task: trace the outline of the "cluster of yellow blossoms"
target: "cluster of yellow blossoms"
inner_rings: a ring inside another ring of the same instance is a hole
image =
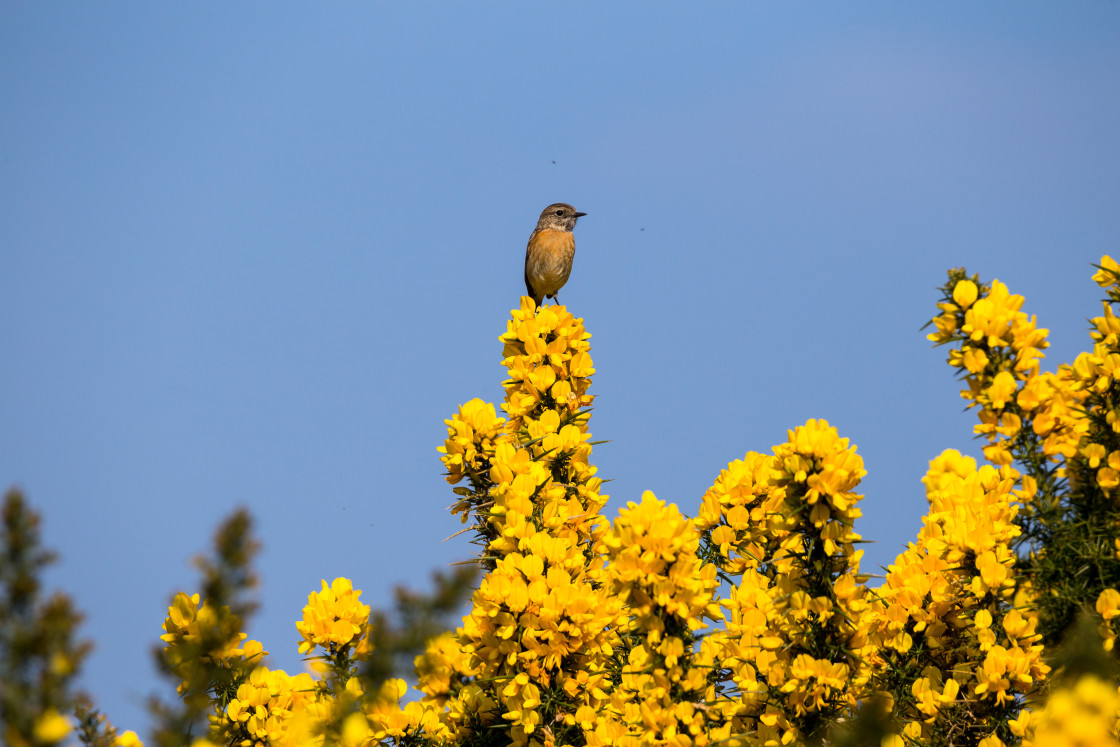
[[[1108,682],[1094,675],[1087,675],[1077,679],[1071,684],[1055,688],[1041,711],[1030,715],[1029,734],[1022,740],[1022,747],[1113,747],[1119,743],[1117,725],[1120,721],[1120,696],[1115,682]]]
[[[1092,351],[1080,354],[1068,370],[1071,386],[1081,395],[1077,402],[1084,408],[1078,420],[1080,434],[1084,434],[1077,453],[1087,469],[1085,477],[1096,482],[1097,486],[1111,499],[1120,485],[1120,402],[1117,397],[1120,378],[1120,321],[1114,313],[1113,305],[1120,302],[1120,266],[1108,256],[1102,258],[1100,269],[1093,279],[1108,292],[1109,300],[1104,303],[1102,316],[1094,318],[1092,336],[1094,347]]]
[[[246,641],[247,635],[239,630],[241,621],[226,608],[217,608],[208,601],[201,602],[198,594],[190,596],[180,592],[174,598],[163,626],[165,633],[160,638],[167,644],[164,658],[172,672],[182,680],[178,690],[181,695],[201,683],[195,681],[203,672],[202,666],[209,664],[224,670],[251,667],[267,653],[259,641]]]
[[[264,653],[259,642],[247,640],[235,627],[239,622],[224,609],[215,611],[207,602],[200,605],[198,596],[177,595],[164,623],[165,659],[184,680],[179,692],[209,690],[212,705],[209,734],[195,743],[197,747],[222,744],[239,746],[320,744],[369,745],[385,740],[398,740],[423,730],[442,735],[438,717],[418,703],[397,706],[407,689],[403,680],[387,680],[379,692],[367,693],[355,667],[369,655],[370,608],[359,600],[361,592],[353,589],[349,579],[339,578],[311,594],[297,627],[303,639],[298,650],[309,655],[313,672],[294,675],[259,664]],[[199,657],[199,641],[226,641]],[[210,679],[206,683],[193,680],[204,673]],[[214,672],[229,673],[229,677],[214,677]],[[199,663],[211,664],[210,670]]]
[[[1030,500],[1030,493],[1017,488],[1018,473],[1011,468],[986,465],[978,469],[974,460],[950,449],[933,461],[924,480],[930,508],[917,539],[889,568],[884,584],[876,590],[871,638],[878,643],[873,656],[876,686],[895,697],[894,714],[905,735],[921,743],[952,743],[965,733],[989,738],[989,745],[997,744],[999,730],[1015,732],[1020,702],[1050,670],[1043,660],[1034,609],[1015,603],[1014,556],[1010,543],[1021,533],[1015,522],[1018,502]]]
[[[453,508],[465,522],[474,517],[486,575],[474,595],[473,608],[458,633],[459,650],[429,650],[425,665],[471,673],[473,683],[456,691],[426,688],[429,702],[451,700],[449,724],[459,738],[508,727],[508,739],[513,745],[568,743],[564,735],[579,729],[575,718],[578,709],[597,709],[603,703],[609,671],[625,618],[618,599],[602,592],[607,580],[603,572],[604,538],[607,525],[599,513],[608,498],[599,492],[602,483],[589,461],[591,450],[587,428],[592,397],[587,394],[593,369],[584,325],[559,305],[538,310],[526,297],[501,337],[509,378],[504,384],[506,421],[494,417],[494,407],[476,400],[468,403],[448,422],[448,439],[441,451],[451,484],[469,478],[470,487],[457,489],[463,500]],[[449,661],[438,663],[438,651],[450,653]]]
[[[362,592],[354,590],[350,581],[344,578],[339,578],[329,585],[323,579],[321,592],[309,594],[309,602],[304,611],[304,617],[296,626],[303,639],[299,646],[300,653],[306,654],[318,646],[332,654],[352,647],[359,657],[367,648],[369,639],[365,635],[371,608],[358,600]]]
[[[933,321],[937,330],[928,337],[936,343],[960,343],[949,354],[949,364],[960,369],[969,388],[961,392],[971,407],[981,406],[976,432],[987,437],[989,444],[984,450],[986,459],[997,465],[1010,465],[1014,459],[1011,444],[1023,426],[1023,416],[1038,409],[1044,400],[1049,402],[1054,382],[1043,383],[1038,374],[1043,350],[1048,347],[1047,330],[1036,328],[1036,320],[1022,312],[1023,297],[1010,294],[1006,286],[996,279],[989,288],[981,285],[975,277],[967,278],[961,270],[950,274],[950,282],[946,287],[946,297],[938,306],[943,313]],[[1019,385],[1026,380],[1037,381],[1034,392],[1019,399]]]
[[[1090,534],[1106,547],[1078,601],[1066,603],[1046,563],[1069,563],[1045,537],[1070,537],[1057,517],[1090,510],[1112,522],[1106,509],[1120,483],[1120,324],[1109,304],[1120,303],[1120,266],[1105,257],[1096,278],[1111,294],[1103,316],[1094,320],[1094,350],[1052,374],[1039,371],[1047,336],[1003,284],[951,272],[931,339],[952,346],[948,359],[967,383],[962,395],[977,409],[987,465],[950,449],[933,460],[924,481],[929,507],[922,529],[875,587],[860,570],[859,485],[866,472],[855,447],[826,421],[809,420],[766,454],[750,452],[726,467],[703,497],[695,520],[648,492],[607,521],[588,430],[592,365],[585,326],[560,305],[538,309],[526,297],[500,337],[507,374],[503,410],[476,398],[450,418],[440,456],[458,498],[452,510],[475,534],[483,576],[460,628],[432,639],[416,663],[418,698],[404,704],[405,682],[391,679],[371,693],[354,667],[370,655],[369,609],[345,578],[312,593],[300,624],[300,651],[314,656],[313,672],[293,676],[261,666],[262,647],[238,632],[235,621],[186,594],[177,597],[165,624],[168,660],[190,690],[193,662],[177,657],[188,641],[221,640],[205,657],[243,675],[230,692],[215,693],[209,740],[216,745],[309,744],[512,747],[775,747],[843,738],[838,725],[855,722],[863,703],[886,703],[890,732],[881,745],[1115,745],[1120,705],[1116,682],[1094,675],[1059,678],[1047,699],[1054,615],[1095,609],[1101,657],[1111,656],[1120,620],[1120,520]]]
[[[864,616],[868,612],[866,578],[858,573],[862,552],[854,549],[860,538],[853,529],[861,496],[852,492],[866,473],[858,453],[827,422],[812,420],[789,432],[789,441],[775,447],[772,457],[753,453],[728,465],[704,497],[698,522],[705,535],[706,555],[733,581],[728,598],[720,603],[727,610],[724,631],[716,637],[721,657],[738,694],[736,729],[759,744],[786,744],[809,737],[820,738],[835,718],[855,706],[869,676],[861,653],[867,644]]]
[[[1078,615],[1096,609],[1102,641],[1101,659],[1113,650],[1120,602],[1120,558],[1117,554],[1120,510],[1115,489],[1120,483],[1120,389],[1116,372],[1120,370],[1119,324],[1113,308],[1120,300],[1120,265],[1106,255],[1093,279],[1108,292],[1102,315],[1092,320],[1094,348],[1052,373],[1039,371],[1046,333],[1021,311],[1022,299],[996,280],[988,288],[959,270],[950,272],[931,340],[953,345],[948,363],[960,369],[968,387],[960,394],[980,409],[976,432],[989,440],[984,456],[1000,470],[998,478],[979,470],[980,481],[1007,495],[1008,510],[1019,513],[1000,522],[1013,532],[997,538],[985,566],[1008,587],[1000,599],[961,600],[964,610],[979,603],[969,634],[997,632],[977,641],[989,646],[981,675],[970,688],[982,697],[965,702],[970,714],[991,694],[1013,708],[1003,714],[989,713],[986,721],[994,727],[990,740],[1023,738],[1025,744],[1113,744],[1113,740],[1084,742],[1073,736],[1063,742],[1054,729],[1077,721],[1051,718],[1053,708],[1066,709],[1087,691],[1076,681],[1057,690],[1041,716],[1024,709],[1010,719],[1019,704],[1032,702],[1042,692],[1037,679],[1048,671],[1041,659],[1042,645],[1055,646]],[[1093,725],[1081,725],[1092,733],[1116,734],[1115,712],[1104,708]],[[1105,682],[1095,679],[1092,689],[1098,692]],[[985,608],[995,617],[978,617]],[[961,478],[974,467],[956,471]]]
[[[628,609],[629,620],[622,629],[628,651],[609,701],[597,713],[589,708],[577,714],[588,745],[596,747],[607,745],[693,745],[702,746],[730,739],[733,730],[727,712],[717,698],[714,674],[718,652],[707,638],[697,646],[695,632],[707,626],[703,619],[719,620],[719,609],[713,598],[717,583],[715,566],[702,566],[697,554],[701,534],[676,508],[645,492],[640,504],[631,502],[620,513],[606,542],[608,548],[610,593]]]

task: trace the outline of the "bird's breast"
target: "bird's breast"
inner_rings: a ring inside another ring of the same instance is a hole
[[[555,230],[543,230],[536,233],[530,241],[527,256],[527,276],[532,280],[534,287],[543,293],[548,294],[555,292],[566,282],[570,274],[575,250],[574,237],[571,232]]]
[[[575,245],[573,233],[566,231],[547,229],[536,233],[531,242],[535,250],[549,256],[555,255],[563,257],[569,257],[574,254]]]

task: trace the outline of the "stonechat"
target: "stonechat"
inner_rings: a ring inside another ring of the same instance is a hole
[[[572,267],[575,250],[573,230],[579,217],[587,215],[564,203],[555,203],[543,209],[537,224],[528,241],[525,263],[525,280],[527,292],[539,308],[545,298],[552,298],[558,304],[558,292],[568,280]]]

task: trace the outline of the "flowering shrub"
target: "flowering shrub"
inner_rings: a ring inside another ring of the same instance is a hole
[[[1048,335],[1005,285],[952,270],[942,292],[930,339],[949,348],[948,362],[963,379],[962,396],[976,415],[986,464],[950,449],[934,458],[923,480],[929,507],[920,531],[877,583],[861,570],[859,486],[866,473],[857,449],[828,422],[811,420],[789,431],[785,442],[729,463],[700,500],[695,519],[648,492],[608,520],[588,430],[594,369],[584,323],[559,305],[538,309],[525,297],[502,334],[505,400],[499,408],[475,398],[450,417],[440,457],[457,499],[451,509],[473,536],[483,574],[458,629],[429,637],[415,661],[416,695],[407,699],[405,680],[381,676],[373,663],[393,647],[387,618],[371,615],[347,579],[336,579],[311,595],[297,628],[312,671],[292,676],[265,666],[262,644],[245,640],[236,590],[211,582],[212,595],[177,595],[165,623],[163,659],[189,708],[175,725],[207,717],[198,744],[576,747],[755,747],[804,744],[959,745],[1116,745],[1120,704],[1114,655],[1120,620],[1120,293],[1120,265],[1105,256],[1094,278],[1107,294],[1102,315],[1092,320],[1092,350],[1049,373],[1040,370]],[[59,710],[63,698],[18,723],[5,714],[8,744],[55,744],[72,728]],[[119,737],[108,727],[102,744],[137,744],[133,733]],[[175,729],[163,729],[159,743],[175,744]]]

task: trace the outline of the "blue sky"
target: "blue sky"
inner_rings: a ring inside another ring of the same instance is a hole
[[[260,613],[250,629],[281,668],[300,671],[294,622],[320,579],[349,576],[371,604],[386,605],[395,583],[423,587],[431,571],[470,556],[467,537],[441,542],[459,529],[435,449],[446,435],[442,420],[470,397],[501,401],[500,334],[522,291],[524,244],[543,206],[561,200],[582,209],[574,272],[560,297],[592,332],[597,407],[591,425],[601,477],[610,478],[608,516],[648,488],[691,514],[723,465],[750,450],[765,451],[810,417],[829,419],[864,455],[866,569],[887,563],[918,531],[926,505],[920,479],[930,459],[948,447],[979,453],[952,374],[920,332],[950,266],[1003,279],[1052,334],[1048,368],[1087,346],[1086,319],[1100,310],[1090,264],[1120,247],[1120,3],[1076,3],[565,3],[122,3],[2,3],[0,21],[0,485],[20,485],[45,516],[45,541],[63,554],[49,581],[74,596],[97,647],[82,682],[119,727],[147,731],[141,700],[159,686],[148,661],[172,592],[196,590],[189,557],[207,546],[218,520],[240,504],[252,509],[262,543]]]

